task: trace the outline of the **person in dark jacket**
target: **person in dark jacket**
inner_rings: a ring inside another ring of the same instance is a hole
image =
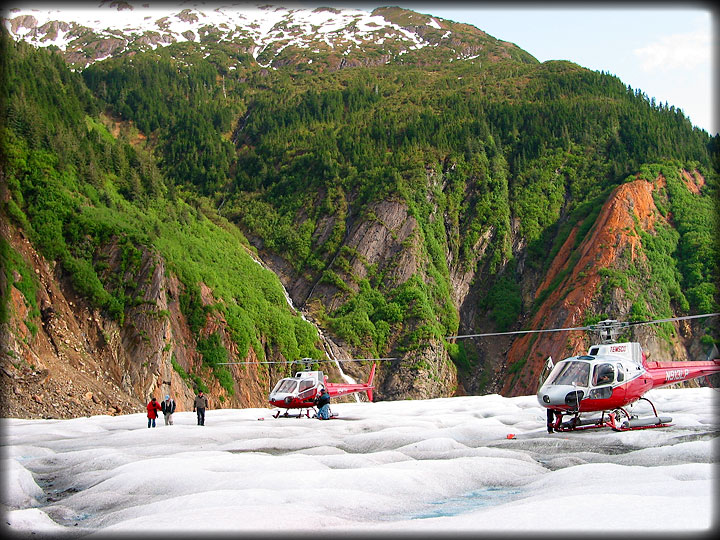
[[[148,428],[152,427],[156,427],[156,420],[158,413],[161,409],[161,405],[157,401],[157,399],[153,396],[151,400],[147,406]]]
[[[326,389],[322,388],[320,395],[316,399],[316,404],[318,408],[317,419],[329,419],[331,416],[330,407],[329,409],[330,400],[330,396]]]
[[[165,425],[173,425],[173,414],[176,408],[176,405],[173,399],[171,399],[170,395],[166,395],[164,400],[161,404],[161,409],[164,415]]]
[[[193,407],[193,411],[197,413],[197,425],[201,425],[204,426],[205,416],[205,411],[208,406],[208,401],[206,397],[201,390],[200,390],[195,398]]]

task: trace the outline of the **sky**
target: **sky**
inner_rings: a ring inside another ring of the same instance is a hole
[[[715,14],[708,5],[688,3],[609,3],[604,7],[596,2],[583,5],[579,3],[538,4],[534,3],[512,3],[395,1],[386,3],[351,4],[361,9],[370,10],[383,5],[395,5],[450,20],[471,24],[498,39],[512,42],[542,62],[549,60],[568,60],[590,69],[616,75],[625,84],[642,91],[650,98],[680,108],[693,124],[713,135],[720,131],[720,124],[715,108],[716,77],[713,71],[714,53],[718,46]]]
[[[545,428],[545,413],[534,395],[506,398],[496,394],[435,399],[330,404],[337,419],[323,421],[312,418],[273,418],[271,408],[207,410],[205,426],[198,426],[193,412],[175,412],[174,425],[148,428],[144,413],[56,420],[0,419],[3,436],[1,505],[5,505],[4,529],[61,538],[64,531],[76,537],[91,532],[156,534],[216,532],[271,538],[341,537],[346,532],[386,538],[400,532],[426,535],[499,532],[521,537],[533,532],[558,532],[575,537],[586,531],[620,538],[632,531],[644,535],[710,533],[717,526],[713,493],[718,473],[713,446],[717,443],[717,390],[706,388],[658,389],[647,392],[661,416],[672,416],[672,426],[624,432],[600,429],[548,434]],[[648,404],[640,401],[628,412],[642,416],[652,414]]]

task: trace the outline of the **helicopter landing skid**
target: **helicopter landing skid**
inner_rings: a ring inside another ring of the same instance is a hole
[[[615,431],[622,432],[643,429],[647,429],[672,426],[670,417],[660,417],[632,418],[618,423],[612,412],[607,419],[599,418],[580,421],[576,423],[573,422],[574,418],[569,421],[564,422],[553,428],[557,432],[566,432],[579,431],[589,429],[609,428]]]
[[[648,429],[662,427],[667,427],[671,425],[672,418],[658,416],[657,412],[653,403],[646,398],[639,398],[648,402],[652,407],[654,416],[639,418],[635,415],[631,415],[623,408],[618,408],[611,412],[607,413],[607,419],[604,411],[600,418],[590,419],[580,419],[578,413],[568,421],[562,422],[562,417],[560,416],[553,427],[554,430],[562,432],[576,431],[586,429],[593,429],[607,427],[615,431],[621,432],[642,429]]]
[[[306,409],[301,409],[299,414],[289,414],[289,409],[286,410],[282,417],[287,418],[293,417],[294,418],[301,418],[303,417],[310,418],[310,408]],[[275,419],[281,416],[281,411],[278,409],[276,413],[272,415]],[[305,411],[303,414],[303,410]]]
[[[602,420],[602,418],[581,420],[577,417],[575,417],[570,420],[560,423],[552,428],[559,432],[566,432],[579,431],[589,429],[593,429],[605,427],[606,424]]]

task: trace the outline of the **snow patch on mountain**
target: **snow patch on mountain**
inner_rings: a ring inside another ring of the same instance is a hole
[[[250,50],[255,60],[269,48],[275,48],[275,56],[287,46],[306,48],[322,40],[329,48],[346,50],[349,44],[360,45],[367,41],[381,45],[388,36],[406,45],[405,51],[416,50],[429,45],[418,33],[388,21],[383,17],[355,8],[311,8],[290,4],[279,6],[260,4],[235,3],[212,5],[202,2],[184,2],[175,7],[158,8],[146,3],[104,2],[95,7],[74,6],[67,8],[10,7],[3,16],[3,24],[12,36],[42,47],[53,45],[64,51],[84,42],[83,37],[89,29],[100,39],[124,39],[126,47],[132,43],[149,50],[176,42],[190,41],[199,42],[208,31],[219,32],[221,40],[250,40],[252,44]],[[442,28],[436,19],[431,19],[427,26],[436,29]],[[87,59],[95,62],[101,58]]]

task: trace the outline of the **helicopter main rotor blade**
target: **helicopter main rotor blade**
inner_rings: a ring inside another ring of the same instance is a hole
[[[626,323],[629,326],[651,324],[666,322],[670,322],[682,320],[701,318],[707,317],[711,317],[720,315],[720,313],[709,313],[711,314],[706,314],[686,316],[669,318],[644,321],[638,321]]]
[[[401,360],[401,358],[364,358],[360,359],[340,359],[336,360],[324,359],[320,360],[310,359],[310,363],[345,362],[379,361],[386,361]],[[295,360],[293,361],[253,361],[231,362],[225,362],[219,363],[216,365],[233,365],[256,364],[286,364],[307,363],[302,360]]]
[[[529,330],[502,332],[486,333],[463,335],[451,336],[445,339],[450,340],[477,337],[494,336],[520,334],[553,332],[579,330],[597,330],[605,326],[612,326],[623,327],[639,325],[654,324],[658,323],[700,318],[718,316],[720,313],[711,313],[707,314],[695,315],[643,321],[629,322],[607,321],[601,321],[593,325],[579,327],[557,328],[551,329]],[[605,325],[602,323],[608,323]]]
[[[453,336],[447,337],[448,340],[455,339],[459,339],[475,337],[510,335],[517,334],[540,333],[579,330],[587,330],[592,329],[588,326],[583,326],[581,327],[557,328],[553,329],[529,330],[515,331],[503,332],[485,333]]]

